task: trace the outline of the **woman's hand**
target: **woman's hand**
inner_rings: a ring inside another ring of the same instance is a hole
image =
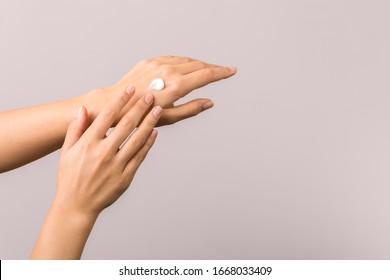
[[[151,147],[157,134],[153,129],[161,115],[161,107],[157,106],[140,122],[153,103],[153,97],[150,93],[138,100],[136,104],[122,117],[111,134],[106,138],[107,131],[118,117],[120,112],[130,99],[130,95],[134,95],[134,88],[128,88],[118,96],[117,96],[106,106],[88,129],[84,132],[87,126],[87,113],[85,107],[81,108],[78,118],[70,125],[62,150],[59,166],[57,181],[57,192],[56,201],[76,212],[85,213],[96,215],[117,200],[122,193],[127,189],[137,169]],[[122,147],[120,146],[140,123],[139,127]]]
[[[203,111],[212,107],[213,103],[211,100],[203,98],[195,99],[179,106],[174,106],[175,102],[184,97],[192,91],[213,82],[228,78],[236,73],[236,68],[220,66],[206,63],[201,61],[186,57],[165,56],[144,60],[139,63],[113,86],[96,92],[99,97],[94,96],[95,100],[99,100],[103,105],[110,97],[110,93],[114,93],[120,91],[125,85],[130,84],[134,85],[137,90],[136,94],[122,112],[121,115],[125,114],[134,104],[140,98],[148,92],[148,88],[152,80],[156,78],[162,78],[166,84],[163,90],[153,93],[155,97],[154,104],[160,106],[164,109],[161,117],[158,123],[159,126],[171,124],[196,115]]]
[[[102,210],[114,203],[127,189],[137,170],[155,141],[157,134],[154,128],[161,114],[161,107],[157,106],[140,122],[153,103],[153,96],[148,94],[138,100],[134,106],[122,117],[110,135],[106,136],[107,131],[118,118],[121,111],[134,94],[134,88],[130,87],[113,98],[110,103],[106,105],[88,129],[88,115],[85,108],[81,107],[78,116],[70,125],[62,149],[57,179],[57,193],[45,223],[32,254],[31,258],[58,259],[76,259],[80,257],[86,241],[96,219]]]

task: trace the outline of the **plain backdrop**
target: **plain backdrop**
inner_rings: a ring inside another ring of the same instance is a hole
[[[220,1],[176,0],[100,1],[0,0],[0,110],[7,110],[76,96],[92,89],[111,85],[143,58],[165,55],[189,56],[212,63],[238,67],[239,71],[235,77],[195,91],[187,98],[210,97],[215,101],[215,108],[197,117],[160,130],[158,141],[137,174],[132,186],[119,201],[100,216],[85,248],[83,259],[390,259],[390,78],[390,32],[389,1],[333,0],[288,0],[270,1],[260,0]],[[27,259],[54,195],[57,164],[59,156],[57,152],[17,170],[0,175],[0,259]]]

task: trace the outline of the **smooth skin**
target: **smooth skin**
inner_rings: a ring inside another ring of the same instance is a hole
[[[161,106],[156,106],[150,111],[154,97],[149,93],[139,99],[126,114],[120,117],[121,112],[125,106],[135,99],[133,87],[129,87],[124,91],[117,95],[104,107],[88,129],[89,115],[85,107],[81,107],[77,116],[68,127],[66,137],[62,148],[58,171],[56,195],[45,222],[31,255],[30,259],[80,259],[85,244],[96,220],[101,212],[116,201],[128,188],[138,168],[154,143],[158,133],[154,128],[160,118],[162,111]],[[118,123],[110,135],[106,137],[106,131],[119,119]],[[147,113],[146,118],[142,117]]]
[[[68,126],[78,108],[82,105],[89,109],[88,117],[85,121],[87,126],[94,121],[104,106],[126,87],[129,83],[137,89],[133,97],[117,116],[111,125],[115,126],[121,118],[136,104],[139,99],[147,94],[147,89],[151,81],[158,77],[162,78],[167,86],[162,91],[154,92],[154,105],[162,106],[163,110],[157,126],[168,125],[196,115],[212,107],[214,103],[209,99],[201,98],[192,100],[184,104],[175,107],[174,103],[194,90],[213,82],[230,77],[236,73],[236,68],[219,66],[207,63],[187,57],[163,56],[142,61],[138,64],[120,80],[111,87],[95,89],[83,95],[65,100],[37,106],[4,112],[0,112],[0,146],[4,148],[0,149],[0,173],[14,169],[38,159],[58,149],[62,146]]]

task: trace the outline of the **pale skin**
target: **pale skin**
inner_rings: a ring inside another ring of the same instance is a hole
[[[95,89],[80,96],[47,104],[4,112],[0,112],[0,146],[4,148],[0,149],[0,173],[14,169],[38,159],[60,148],[63,143],[68,126],[74,117],[75,113],[82,104],[89,110],[87,125],[93,122],[104,106],[117,94],[130,84],[136,88],[136,93],[126,106],[122,110],[112,125],[114,126],[136,103],[140,98],[146,95],[148,86],[153,79],[160,77],[165,81],[166,87],[161,91],[154,93],[154,104],[163,107],[162,113],[157,126],[168,125],[193,116],[212,107],[213,103],[210,99],[202,98],[195,99],[181,105],[175,106],[174,103],[192,91],[213,82],[230,77],[236,73],[236,69],[231,67],[225,67],[207,63],[187,57],[164,56],[142,61],[111,87]]]
[[[152,106],[153,97],[150,93],[139,99],[125,115],[121,118],[111,134],[106,137],[106,132],[118,119],[121,111],[134,97],[134,88],[128,86],[126,90],[114,97],[101,111],[88,129],[88,114],[85,108],[81,107],[77,116],[69,126],[62,149],[58,171],[56,195],[32,253],[30,259],[80,259],[85,244],[97,218],[104,209],[114,203],[128,188],[138,168],[155,141],[158,132],[154,128],[160,118],[162,110],[160,106],[156,106],[142,119]],[[122,145],[129,135],[137,127],[137,129],[126,142]]]
[[[4,172],[26,164],[46,155],[62,147],[57,179],[57,188],[56,195],[31,255],[31,259],[79,259],[95,222],[101,212],[116,201],[128,188],[137,170],[155,141],[157,135],[154,126],[168,125],[196,115],[212,107],[213,103],[210,99],[202,98],[192,100],[176,107],[174,103],[192,91],[213,82],[230,77],[236,73],[236,68],[219,66],[184,57],[165,56],[142,61],[113,86],[94,90],[80,96],[52,103],[0,113],[0,144],[3,148],[0,152],[0,172]],[[160,91],[148,91],[149,82],[158,77],[165,81],[165,88]],[[111,127],[115,127],[110,135],[106,136],[107,130]],[[75,119],[75,113],[78,109],[78,113]]]

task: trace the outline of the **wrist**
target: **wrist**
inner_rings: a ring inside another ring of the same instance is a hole
[[[91,122],[95,119],[100,112],[103,107],[108,101],[110,97],[110,93],[109,95],[110,90],[107,88],[96,88],[84,94],[79,97],[79,103],[87,108],[89,117]]]
[[[84,230],[92,229],[93,226],[98,217],[99,213],[95,213],[90,211],[87,211],[82,209],[78,209],[64,202],[57,198],[53,202],[50,208],[49,212],[57,217],[63,221],[63,222],[76,227],[80,229],[86,229]]]
[[[55,199],[51,206],[46,219],[36,243],[30,258],[35,259],[80,259],[86,242],[96,220],[97,216],[89,215],[85,213],[74,211],[72,208],[60,203]]]

